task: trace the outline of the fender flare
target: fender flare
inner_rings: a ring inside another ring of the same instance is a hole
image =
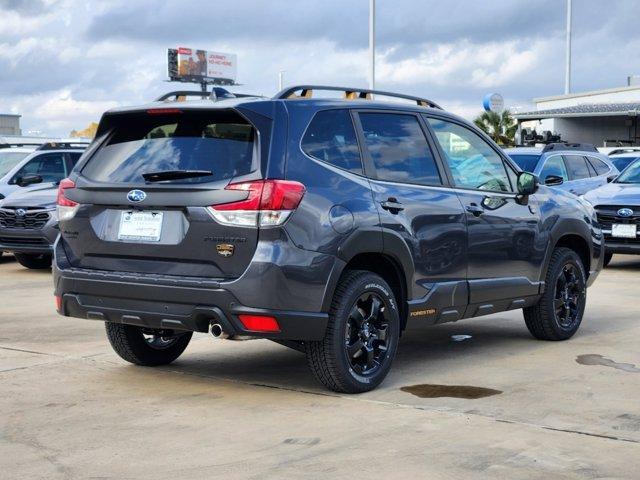
[[[359,254],[382,254],[390,258],[396,265],[404,277],[404,287],[408,301],[412,296],[412,283],[415,269],[412,255],[405,241],[397,232],[387,229],[377,228],[360,228],[353,231],[337,248],[337,261],[329,277],[325,291],[321,310],[325,312],[329,310],[333,296],[339,280],[349,262]]]

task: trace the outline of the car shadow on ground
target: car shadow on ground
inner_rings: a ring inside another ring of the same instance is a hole
[[[508,356],[534,350],[550,344],[532,339],[523,321],[501,318],[489,320],[425,327],[411,327],[403,334],[395,360],[388,378],[383,384],[382,388],[399,388],[406,385],[402,380],[406,375],[422,377],[421,381],[428,383],[430,372],[441,372],[445,369],[462,368],[465,364],[481,362],[485,354],[491,352],[494,361],[498,351],[505,359],[505,365],[509,363]],[[221,378],[248,384],[278,387],[292,390],[330,393],[316,382],[306,364],[306,359],[302,353],[277,345],[265,340],[254,340],[242,343],[235,352],[230,344],[221,355],[216,351],[221,341],[228,345],[232,342],[211,339],[210,348],[201,348],[208,339],[199,338],[196,352],[188,349],[181,358],[162,370],[216,380]],[[467,335],[471,337],[457,342],[451,337],[456,335]]]
[[[620,257],[615,255],[614,256],[611,262],[606,268],[605,270],[636,270],[640,269],[640,256],[635,257],[631,256],[624,256]]]
[[[5,264],[13,262],[15,262],[15,258],[11,255],[5,253],[0,256],[0,264]]]

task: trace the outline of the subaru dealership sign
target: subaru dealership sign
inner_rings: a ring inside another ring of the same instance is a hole
[[[490,93],[485,95],[483,99],[483,106],[486,111],[490,112],[501,113],[504,109],[504,99],[500,94],[496,93]]]

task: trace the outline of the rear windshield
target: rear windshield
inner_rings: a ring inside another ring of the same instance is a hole
[[[196,170],[210,173],[199,177],[165,180],[161,183],[203,183],[228,179],[250,173],[257,168],[257,151],[254,147],[255,139],[255,129],[234,111],[210,112],[185,112],[173,114],[154,115],[144,114],[127,116],[118,121],[108,140],[88,162],[82,171],[82,175],[92,180],[119,183],[136,183],[145,182],[142,174],[170,171]]]
[[[533,172],[537,165],[540,156],[531,154],[509,154],[509,157],[519,166],[521,170],[528,172]]]
[[[0,177],[4,176],[29,154],[24,152],[6,152],[0,151]]]

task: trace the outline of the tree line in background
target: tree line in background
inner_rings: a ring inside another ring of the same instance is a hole
[[[78,130],[72,130],[69,135],[72,138],[88,138],[93,139],[97,131],[98,123],[94,122],[91,122],[88,127],[82,130],[76,131]]]
[[[515,146],[515,137],[517,129],[517,124],[513,118],[509,110],[505,110],[500,114],[493,112],[484,112],[474,119],[475,125],[487,134],[497,143],[502,146]]]

